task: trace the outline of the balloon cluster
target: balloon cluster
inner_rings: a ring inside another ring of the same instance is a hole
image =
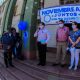
[[[20,21],[18,25],[19,30],[23,31],[22,40],[23,38],[23,45],[25,49],[27,46],[28,34],[28,32],[26,30],[28,26],[28,23],[25,21]]]
[[[26,30],[27,26],[28,28],[28,23],[25,21],[20,21],[18,25],[19,30],[23,31]]]

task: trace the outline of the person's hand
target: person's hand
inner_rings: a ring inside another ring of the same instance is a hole
[[[41,43],[44,45],[46,45],[46,43]]]
[[[17,48],[19,45],[19,43],[16,43]]]
[[[39,32],[40,28],[38,28],[37,30],[37,34]]]
[[[43,44],[43,45],[47,44],[47,42],[41,44]]]
[[[75,47],[76,43],[74,43],[73,42],[72,47]]]
[[[7,49],[10,49],[10,46],[8,46]]]

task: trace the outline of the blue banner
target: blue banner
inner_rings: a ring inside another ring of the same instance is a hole
[[[40,10],[40,15],[41,21],[45,23],[46,24],[56,24],[56,22],[60,20],[64,20],[66,22],[64,23],[69,23],[73,21],[75,21],[79,23],[80,23],[80,5],[68,5],[66,6],[60,6],[56,7],[46,8]]]

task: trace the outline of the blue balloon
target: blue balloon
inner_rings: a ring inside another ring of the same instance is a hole
[[[18,27],[21,31],[26,30],[27,26],[28,28],[28,23],[24,21],[20,21],[18,25]]]

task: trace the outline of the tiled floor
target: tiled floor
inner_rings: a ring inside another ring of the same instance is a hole
[[[13,60],[13,62],[15,66],[14,68],[10,67],[9,68],[5,68],[2,55],[0,57],[0,79],[3,80],[80,80],[80,71],[79,67],[77,71],[72,70],[68,70],[68,66],[66,66],[63,68],[60,66],[54,66],[56,67],[52,66],[52,62],[54,62],[55,56],[55,54],[49,53],[47,53],[47,65],[45,66],[38,66],[36,65],[38,61],[39,60],[27,60],[21,61],[17,60]]]
[[[34,66],[42,70],[49,72],[50,75],[48,75],[49,77],[48,78],[59,78],[60,80],[62,79],[63,80],[65,79],[65,80],[80,80],[80,69],[78,68],[78,70],[77,71],[74,71],[74,70],[68,70],[68,66],[66,66],[63,68],[61,66],[56,66],[54,67],[54,66],[52,66],[52,63],[50,63],[48,62],[47,65],[43,67],[42,66],[36,66],[37,63],[37,61],[34,61],[32,60],[31,61],[30,60],[29,61],[27,60],[27,61],[21,62],[27,65],[27,64],[30,64],[30,65]],[[60,78],[61,78],[61,79]]]

